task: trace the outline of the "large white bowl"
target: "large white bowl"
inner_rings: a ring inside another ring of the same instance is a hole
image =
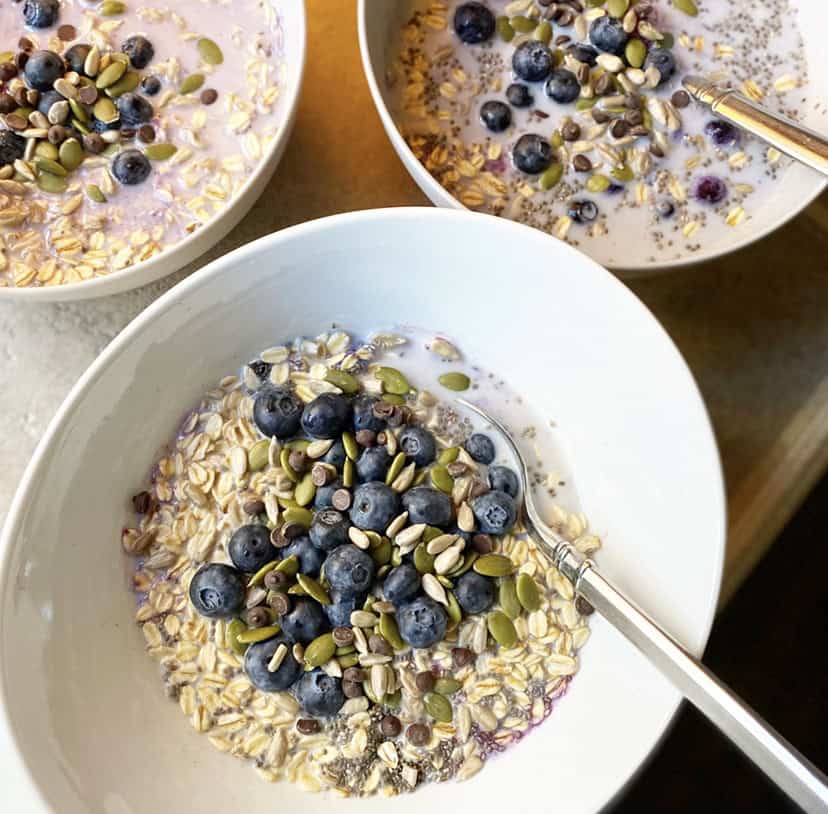
[[[272,0],[282,14],[285,33],[284,41],[286,73],[286,84],[278,105],[279,122],[274,139],[235,197],[215,216],[189,236],[150,259],[102,277],[58,286],[20,288],[0,286],[0,301],[51,302],[90,299],[123,292],[146,285],[177,271],[210,249],[231,231],[247,213],[262,193],[273,174],[289,141],[297,111],[304,71],[306,47],[306,22],[304,0]]]
[[[120,528],[130,519],[129,499],[189,407],[220,378],[261,349],[285,338],[322,331],[335,322],[359,333],[404,322],[447,332],[460,340],[469,357],[499,372],[555,422],[584,509],[606,541],[599,561],[608,574],[696,653],[702,652],[717,603],[724,548],[724,502],[719,460],[705,409],[688,369],[662,328],[633,295],[606,271],[564,244],[521,225],[470,213],[422,208],[381,210],[336,216],[287,229],[228,254],[173,288],[127,327],[78,382],[46,432],[18,490],[0,544],[0,763],[5,811],[99,814],[300,810],[309,814],[337,814],[357,808],[352,801],[306,794],[289,785],[269,786],[238,761],[215,751],[164,695],[155,664],[145,653],[128,584],[129,563],[119,549]],[[466,784],[431,785],[395,800],[371,799],[358,804],[367,812],[529,812],[547,808],[577,814],[596,811],[622,789],[663,734],[679,703],[678,695],[637,652],[599,618],[583,654],[582,670],[548,722]]]
[[[691,266],[722,256],[752,243],[781,227],[808,205],[825,189],[827,182],[820,174],[802,165],[797,165],[778,182],[772,202],[751,213],[751,220],[691,256],[669,261],[653,261],[647,243],[631,239],[624,247],[624,258],[619,260],[615,248],[611,251],[601,243],[589,242],[582,247],[598,262],[628,277]],[[424,167],[409,148],[394,121],[391,98],[385,77],[388,60],[393,58],[392,45],[395,34],[409,17],[413,0],[358,0],[359,40],[364,70],[374,102],[389,139],[404,165],[422,191],[437,206],[461,209],[467,208],[446,190]],[[828,25],[828,7],[825,3],[795,0],[809,68],[809,104],[803,106],[804,124],[820,132],[828,132],[828,109],[818,101],[828,99],[828,51],[825,47],[823,33]]]

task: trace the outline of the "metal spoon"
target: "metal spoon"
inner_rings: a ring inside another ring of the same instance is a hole
[[[806,812],[828,812],[828,778],[723,684],[681,645],[605,579],[590,559],[585,558],[541,519],[534,504],[525,459],[508,431],[501,423],[479,407],[459,397],[457,402],[483,418],[496,429],[519,462],[524,521],[528,534],[537,542],[563,575],[573,583],[574,589],[623,634],[710,720]]]

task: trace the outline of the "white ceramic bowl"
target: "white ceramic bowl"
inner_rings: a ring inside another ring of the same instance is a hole
[[[77,383],[43,437],[13,502],[0,545],[0,770],[8,811],[73,814],[143,814],[147,812],[300,810],[309,814],[337,814],[356,810],[353,801],[307,794],[290,785],[268,786],[241,762],[215,751],[164,696],[156,665],[145,653],[128,584],[130,565],[120,550],[120,529],[130,518],[129,499],[185,413],[209,387],[265,346],[302,334],[314,334],[336,323],[358,333],[408,322],[457,336],[469,357],[503,374],[545,414],[552,416],[584,508],[606,541],[599,561],[608,574],[695,652],[702,652],[716,606],[724,548],[724,499],[718,457],[706,412],[690,373],[664,331],[628,290],[599,266],[560,242],[520,225],[466,212],[421,208],[380,210],[341,215],[283,230],[223,257],[170,290],[126,328]],[[680,701],[676,692],[609,626],[596,618],[580,673],[547,722],[466,784],[435,784],[394,800],[371,799],[358,804],[366,812],[529,812],[540,806],[573,814],[595,812],[621,789],[663,734]]]
[[[672,261],[652,260],[646,242],[632,240],[624,248],[624,259],[620,262],[600,243],[586,242],[582,248],[598,262],[624,276],[633,276],[675,269],[704,262],[744,247],[776,230],[806,207],[825,189],[826,181],[819,173],[797,164],[776,187],[773,203],[753,212],[750,222],[730,231],[724,238],[708,245],[694,255]],[[387,61],[393,57],[391,46],[394,36],[410,16],[413,0],[359,0],[358,9],[359,40],[364,70],[374,102],[389,139],[406,168],[425,195],[437,206],[461,209],[467,208],[448,192],[424,167],[409,148],[396,126],[392,113],[392,100],[385,79]],[[793,0],[797,6],[809,69],[809,99],[816,100],[828,99],[828,51],[824,46],[822,33],[828,25],[828,8],[825,4]],[[804,123],[819,132],[828,133],[828,112],[824,105],[814,102],[804,106]]]
[[[279,122],[273,142],[234,198],[214,217],[190,235],[152,258],[103,277],[58,286],[22,288],[0,287],[0,301],[51,302],[90,299],[123,292],[146,285],[179,270],[214,246],[236,226],[260,196],[274,172],[288,143],[293,127],[299,100],[304,71],[306,47],[306,22],[304,0],[274,0],[283,16],[285,33],[286,85],[278,107]]]

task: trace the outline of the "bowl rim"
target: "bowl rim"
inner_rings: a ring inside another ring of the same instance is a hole
[[[374,70],[368,42],[366,22],[369,4],[375,0],[358,0],[357,11],[358,38],[363,69],[375,107],[388,137],[406,169],[419,187],[436,206],[461,210],[472,211],[446,190],[425,168],[406,143],[395,123],[386,103]],[[606,266],[611,270],[631,277],[677,270],[700,265],[723,257],[752,245],[782,227],[809,206],[828,186],[828,179],[815,174],[813,191],[802,197],[798,205],[789,212],[781,212],[766,228],[753,232],[737,246],[710,251],[703,254],[654,263],[625,265],[620,263]]]
[[[390,219],[476,221],[482,218],[497,220],[497,228],[523,232],[532,227],[488,215],[469,211],[422,206],[418,207],[393,207],[341,213],[301,223],[259,238],[215,259],[172,287],[131,320],[88,367],[67,394],[40,439],[13,496],[5,522],[0,530],[0,600],[12,589],[11,555],[23,521],[29,493],[50,461],[50,450],[89,388],[117,361],[121,351],[163,314],[187,301],[189,293],[229,270],[238,263],[289,240],[301,238],[354,222]],[[621,281],[607,272],[608,285],[616,286],[662,335],[687,383],[688,397],[704,422],[710,443],[711,473],[720,523],[717,558],[712,564],[714,578],[706,612],[697,621],[698,644],[687,647],[698,657],[704,652],[715,617],[724,569],[727,511],[722,464],[711,420],[699,388],[687,363],[668,333],[647,306]],[[30,760],[21,749],[10,715],[11,701],[2,668],[0,670],[0,740],[4,736],[13,749],[11,756],[12,770],[26,781],[27,786],[19,791],[27,796],[26,803],[38,801],[38,812],[53,812],[39,784]],[[650,743],[642,744],[637,766],[618,787],[609,791],[599,810],[604,811],[610,803],[621,796],[648,763],[669,732],[683,699],[677,690],[673,701],[666,705],[663,721]],[[564,250],[582,257],[597,270],[604,270],[597,262],[570,246]],[[5,620],[0,615],[0,642],[4,637]]]
[[[203,236],[206,230],[214,229],[233,217],[236,205],[258,184],[266,180],[276,167],[274,161],[289,140],[299,104],[305,73],[307,53],[307,12],[305,0],[295,0],[297,7],[298,30],[291,33],[296,39],[298,54],[295,77],[283,99],[283,114],[271,144],[254,169],[224,209],[189,235],[151,258],[102,277],[49,287],[0,287],[0,302],[56,302],[98,298],[139,288],[180,271],[186,263],[180,264],[176,261],[173,268],[165,269],[167,263],[180,253],[186,254],[193,244]],[[187,262],[196,260],[208,251],[236,225],[232,223],[218,239],[212,241]],[[256,203],[258,195],[249,205]]]

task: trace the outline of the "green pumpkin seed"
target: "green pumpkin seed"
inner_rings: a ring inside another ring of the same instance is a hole
[[[693,0],[672,0],[673,6],[687,15],[694,17],[698,15],[698,8]]]
[[[632,169],[625,165],[623,166],[614,168],[611,172],[612,176],[617,180],[623,182],[628,182],[634,180],[635,175]]]
[[[179,87],[179,91],[183,96],[194,92],[200,89],[204,83],[205,79],[204,75],[199,73],[195,73],[189,75],[183,79]]]
[[[625,57],[630,66],[636,68],[640,68],[644,63],[647,53],[646,45],[639,39],[635,38],[628,41],[625,50]]]
[[[42,172],[46,173],[50,173],[57,176],[64,177],[68,174],[67,169],[57,162],[49,159],[38,156],[34,160],[35,167]]]
[[[393,567],[398,567],[402,562],[402,555],[398,547],[394,547],[392,550],[392,553],[390,561],[390,565]]]
[[[331,600],[329,595],[319,582],[307,575],[303,574],[297,574],[297,583],[305,590],[306,594],[310,596],[320,604],[325,605],[331,604]]]
[[[385,483],[390,486],[393,481],[395,480],[402,470],[405,464],[406,456],[404,452],[398,452],[391,464],[387,473]]]
[[[234,653],[241,656],[245,654],[248,644],[239,641],[238,636],[246,631],[247,627],[242,620],[236,618],[229,622],[226,631],[226,635],[229,642],[230,646]]]
[[[73,118],[70,123],[73,128],[77,130],[83,134],[89,134],[91,131],[87,124],[77,118]]]
[[[587,7],[599,7],[604,4],[605,0],[586,0]]]
[[[359,382],[355,377],[345,371],[330,369],[326,372],[325,381],[337,387],[346,394],[351,395],[356,394],[359,390]]]
[[[151,160],[166,160],[172,157],[177,151],[177,147],[168,143],[149,144],[144,151],[146,156]]]
[[[133,71],[127,71],[119,80],[105,89],[106,95],[111,98],[116,98],[125,93],[133,91],[138,86],[140,79],[139,74]]]
[[[426,711],[431,717],[439,722],[450,723],[453,717],[453,713],[451,703],[443,696],[435,692],[429,692],[424,696],[423,701]]]
[[[542,20],[533,33],[533,39],[541,42],[547,45],[550,41],[553,33],[551,24],[546,20]]]
[[[299,562],[297,555],[290,555],[279,562],[276,566],[274,570],[287,574],[290,577],[294,577],[298,574]]]
[[[447,613],[451,621],[455,624],[459,624],[462,619],[462,610],[454,593],[450,590],[445,593],[447,593],[448,604],[446,608]]]
[[[337,660],[340,666],[343,670],[348,668],[357,665],[359,661],[359,657],[357,653],[354,652],[338,657]]]
[[[286,523],[296,523],[306,528],[309,528],[313,519],[313,513],[309,510],[303,507],[292,507],[284,510],[284,519]]]
[[[280,465],[290,480],[297,484],[300,480],[300,476],[289,463],[289,458],[291,450],[287,447],[283,447],[280,452]],[[260,444],[265,442],[256,442]]]
[[[434,692],[444,696],[450,696],[462,688],[462,682],[450,677],[442,677],[435,680],[434,685]]]
[[[306,439],[295,439],[285,443],[284,445],[287,449],[292,450],[298,450],[304,452],[306,452],[311,442]]]
[[[417,486],[422,484],[428,474],[428,470],[422,469],[417,472],[413,481],[412,486]]]
[[[60,145],[59,152],[59,158],[62,165],[68,171],[72,171],[78,168],[83,161],[85,157],[83,149],[77,139],[71,138],[66,140]]]
[[[371,549],[369,553],[376,565],[381,566],[386,564],[390,561],[392,553],[392,545],[390,540],[386,539],[381,541],[377,547]]]
[[[423,533],[423,540],[426,544],[430,542],[437,537],[444,533],[441,529],[431,526],[427,526]]]
[[[353,436],[350,432],[344,432],[342,435],[342,441],[346,455],[349,458],[353,461],[356,461],[359,456],[359,448]]]
[[[93,202],[100,203],[106,203],[107,199],[101,189],[96,184],[88,184],[85,189],[87,195]]]
[[[272,625],[264,627],[249,629],[239,633],[236,638],[240,644],[251,644],[266,640],[278,635],[281,631],[280,625]]]
[[[335,655],[338,657],[347,655],[356,652],[356,647],[353,645],[348,645],[346,646],[339,646],[336,648]]]
[[[413,560],[416,570],[421,574],[431,573],[433,571],[434,561],[435,558],[427,552],[425,543],[421,543],[414,549],[413,556]]]
[[[507,615],[501,611],[496,610],[491,612],[487,616],[487,624],[489,632],[498,644],[505,649],[509,649],[515,646],[517,642],[517,634],[514,625]]]
[[[378,367],[375,372],[375,377],[382,382],[384,392],[397,395],[405,395],[412,389],[405,376],[399,370],[389,367]]]
[[[453,391],[460,392],[467,390],[470,385],[470,380],[468,376],[459,372],[450,372],[440,376],[438,380],[441,385],[446,388]]]
[[[313,482],[311,473],[307,472],[302,478],[295,489],[295,500],[300,507],[308,506],[313,501],[316,491],[316,486]]]
[[[442,492],[449,495],[453,492],[454,481],[444,466],[440,465],[432,466],[430,471],[431,481],[434,486]]]
[[[599,173],[595,173],[586,181],[585,188],[591,192],[598,193],[606,191],[610,185],[610,179],[605,175]]]
[[[343,485],[348,488],[352,487],[354,484],[356,475],[354,462],[350,458],[346,458],[343,467],[343,473],[342,477]]]
[[[449,589],[453,588],[453,584],[451,580],[447,576],[443,575],[436,575],[437,580],[446,588]]]
[[[212,40],[203,36],[197,42],[197,49],[202,59],[207,63],[211,65],[218,65],[223,63],[223,54],[219,46]]]
[[[371,685],[370,680],[365,680],[362,684],[364,694],[368,697],[370,701],[377,705],[381,703],[382,699],[378,698],[375,694]]]
[[[304,664],[307,671],[324,664],[334,656],[336,647],[332,634],[329,632],[319,636],[309,643],[305,649],[304,656]]]
[[[277,497],[277,500],[281,508],[285,509],[288,508],[297,508],[299,507],[295,500],[283,497]]]
[[[456,461],[460,451],[459,446],[454,446],[443,449],[437,459],[438,464],[447,465]]]
[[[672,49],[674,45],[674,35],[670,32],[665,32],[661,41],[659,41],[659,47],[666,49]]]
[[[248,451],[248,469],[252,472],[256,472],[262,470],[268,463],[268,454],[270,441],[263,439],[254,443]]]
[[[495,577],[503,577],[512,573],[513,569],[513,564],[510,558],[504,555],[491,553],[482,556],[477,559],[473,566],[473,570],[478,573],[486,576]]]
[[[100,121],[107,124],[114,122],[119,118],[119,113],[115,105],[111,99],[104,96],[98,98],[94,104],[92,110],[94,117]]]
[[[248,581],[248,587],[251,587],[259,585],[263,583],[265,575],[276,568],[279,563],[279,560],[273,560],[260,568]]]
[[[389,403],[397,406],[401,406],[405,404],[405,398],[400,395],[388,393],[383,393],[383,400]]]
[[[371,611],[376,600],[373,596],[367,596],[363,604],[363,611]]]
[[[502,610],[510,619],[514,620],[520,615],[521,609],[521,605],[517,595],[515,579],[510,578],[505,578],[500,581],[498,592],[498,602]]]
[[[541,604],[541,597],[537,585],[532,577],[527,574],[523,573],[518,576],[516,586],[516,591],[518,599],[523,608],[528,612],[532,612],[538,610]]]
[[[630,3],[629,0],[608,0],[606,9],[610,16],[619,19],[625,15],[629,8]]]
[[[370,543],[371,548],[377,548],[383,541],[383,537],[378,532],[371,530],[365,530],[364,533],[368,538]]]
[[[385,706],[393,710],[399,709],[401,705],[401,689],[397,689],[395,692],[385,696],[384,703]]]
[[[114,16],[122,14],[126,11],[126,4],[118,0],[105,0],[100,6],[98,10],[102,16]]]
[[[509,21],[512,28],[515,32],[522,33],[529,33],[534,31],[538,23],[537,20],[523,16],[514,16]]]
[[[46,159],[57,160],[59,156],[59,151],[54,145],[47,141],[41,141],[36,144],[34,156],[39,156]]]
[[[453,579],[463,574],[471,568],[480,555],[475,551],[468,551],[464,556],[460,563],[454,568],[446,575]]]
[[[303,587],[297,584],[296,584],[287,589],[287,593],[292,595],[305,596],[308,594]]]
[[[538,182],[540,189],[546,191],[552,188],[561,180],[563,173],[563,164],[555,162],[539,177]]]
[[[121,149],[120,144],[111,144],[104,149],[100,155],[107,157],[113,157],[119,153]]]
[[[598,101],[598,97],[593,97],[591,98],[579,98],[575,104],[576,110],[581,111],[589,109],[593,107]]]
[[[0,53],[0,63],[12,62],[15,55],[13,51],[5,51]]]
[[[504,16],[497,17],[496,27],[499,37],[505,42],[511,42],[515,35],[515,31],[508,18]]]
[[[407,646],[402,639],[396,622],[393,616],[386,613],[381,613],[379,623],[379,632],[393,648],[396,651],[404,650]]]
[[[555,130],[550,138],[550,145],[556,149],[559,149],[563,144],[563,138],[561,133],[559,130]]]
[[[68,184],[65,178],[46,172],[38,174],[36,181],[37,185],[42,191],[50,193],[60,193],[65,192]]]
[[[112,61],[97,77],[95,83],[96,88],[100,90],[104,89],[112,85],[120,79],[126,71],[126,66],[123,62],[117,61]]]
[[[653,122],[652,115],[647,109],[642,110],[643,120],[642,125],[649,130],[653,130]]]

